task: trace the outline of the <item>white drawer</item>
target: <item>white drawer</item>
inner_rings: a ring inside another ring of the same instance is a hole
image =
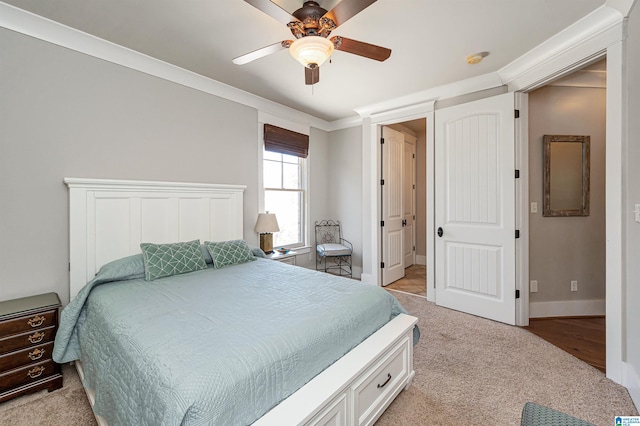
[[[411,342],[409,338],[405,337],[389,353],[382,361],[372,368],[370,373],[365,373],[360,380],[356,381],[352,387],[354,405],[355,425],[367,425],[373,423],[405,384],[409,374],[410,364],[409,356]]]
[[[348,403],[348,394],[344,392],[336,398],[324,409],[313,418],[308,424],[310,426],[343,426],[347,425]]]

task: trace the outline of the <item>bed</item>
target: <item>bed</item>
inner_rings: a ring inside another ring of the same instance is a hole
[[[403,388],[409,386],[414,375],[412,363],[413,343],[418,337],[416,322],[384,289],[282,263],[256,257],[218,268],[200,242],[241,241],[242,235],[242,186],[75,179],[64,179],[70,189],[70,303],[63,312],[54,357],[61,362],[75,361],[99,424],[244,424],[269,425],[298,424],[372,424]],[[153,281],[145,281],[145,259],[140,253],[140,242],[187,241],[197,242],[207,266],[192,272],[163,277]]]

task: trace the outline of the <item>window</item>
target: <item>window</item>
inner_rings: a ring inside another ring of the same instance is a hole
[[[263,157],[263,174],[265,205],[265,211],[275,213],[278,221],[280,232],[274,234],[274,247],[300,247],[305,245],[305,203],[306,197],[305,186],[305,158],[264,150]]]

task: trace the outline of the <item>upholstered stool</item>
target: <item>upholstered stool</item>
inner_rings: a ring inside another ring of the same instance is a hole
[[[592,424],[569,415],[532,402],[527,402],[523,408],[521,420],[521,426],[596,426]]]

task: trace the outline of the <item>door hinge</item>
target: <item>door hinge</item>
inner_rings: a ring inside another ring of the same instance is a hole
[[[384,179],[381,179],[380,181],[380,185],[384,185],[385,183]]]
[[[414,247],[413,245],[413,251],[417,250],[416,249],[415,245]]]
[[[515,173],[515,177],[516,179],[520,178],[520,170],[517,170],[516,168]]]
[[[413,216],[413,220],[415,221],[416,220],[416,216],[414,214]]]
[[[515,237],[516,239],[520,238],[520,232],[519,230],[515,230]]]
[[[381,262],[380,267],[382,268],[386,267],[385,266],[384,262]]]
[[[415,189],[415,185],[412,185],[412,189]]]
[[[71,267],[69,262],[68,265],[68,270],[71,271]]]
[[[515,109],[515,113],[514,115],[516,119],[519,118],[520,118],[520,113],[519,109]]]
[[[380,226],[383,227],[384,227],[384,223],[385,224],[383,219],[380,223]]]
[[[516,289],[515,294],[515,298],[518,299],[520,298],[520,290]]]
[[[412,158],[416,159],[415,158],[415,154],[412,154]]]
[[[381,145],[382,144],[386,143],[384,142],[384,138],[381,138],[380,141]]]

